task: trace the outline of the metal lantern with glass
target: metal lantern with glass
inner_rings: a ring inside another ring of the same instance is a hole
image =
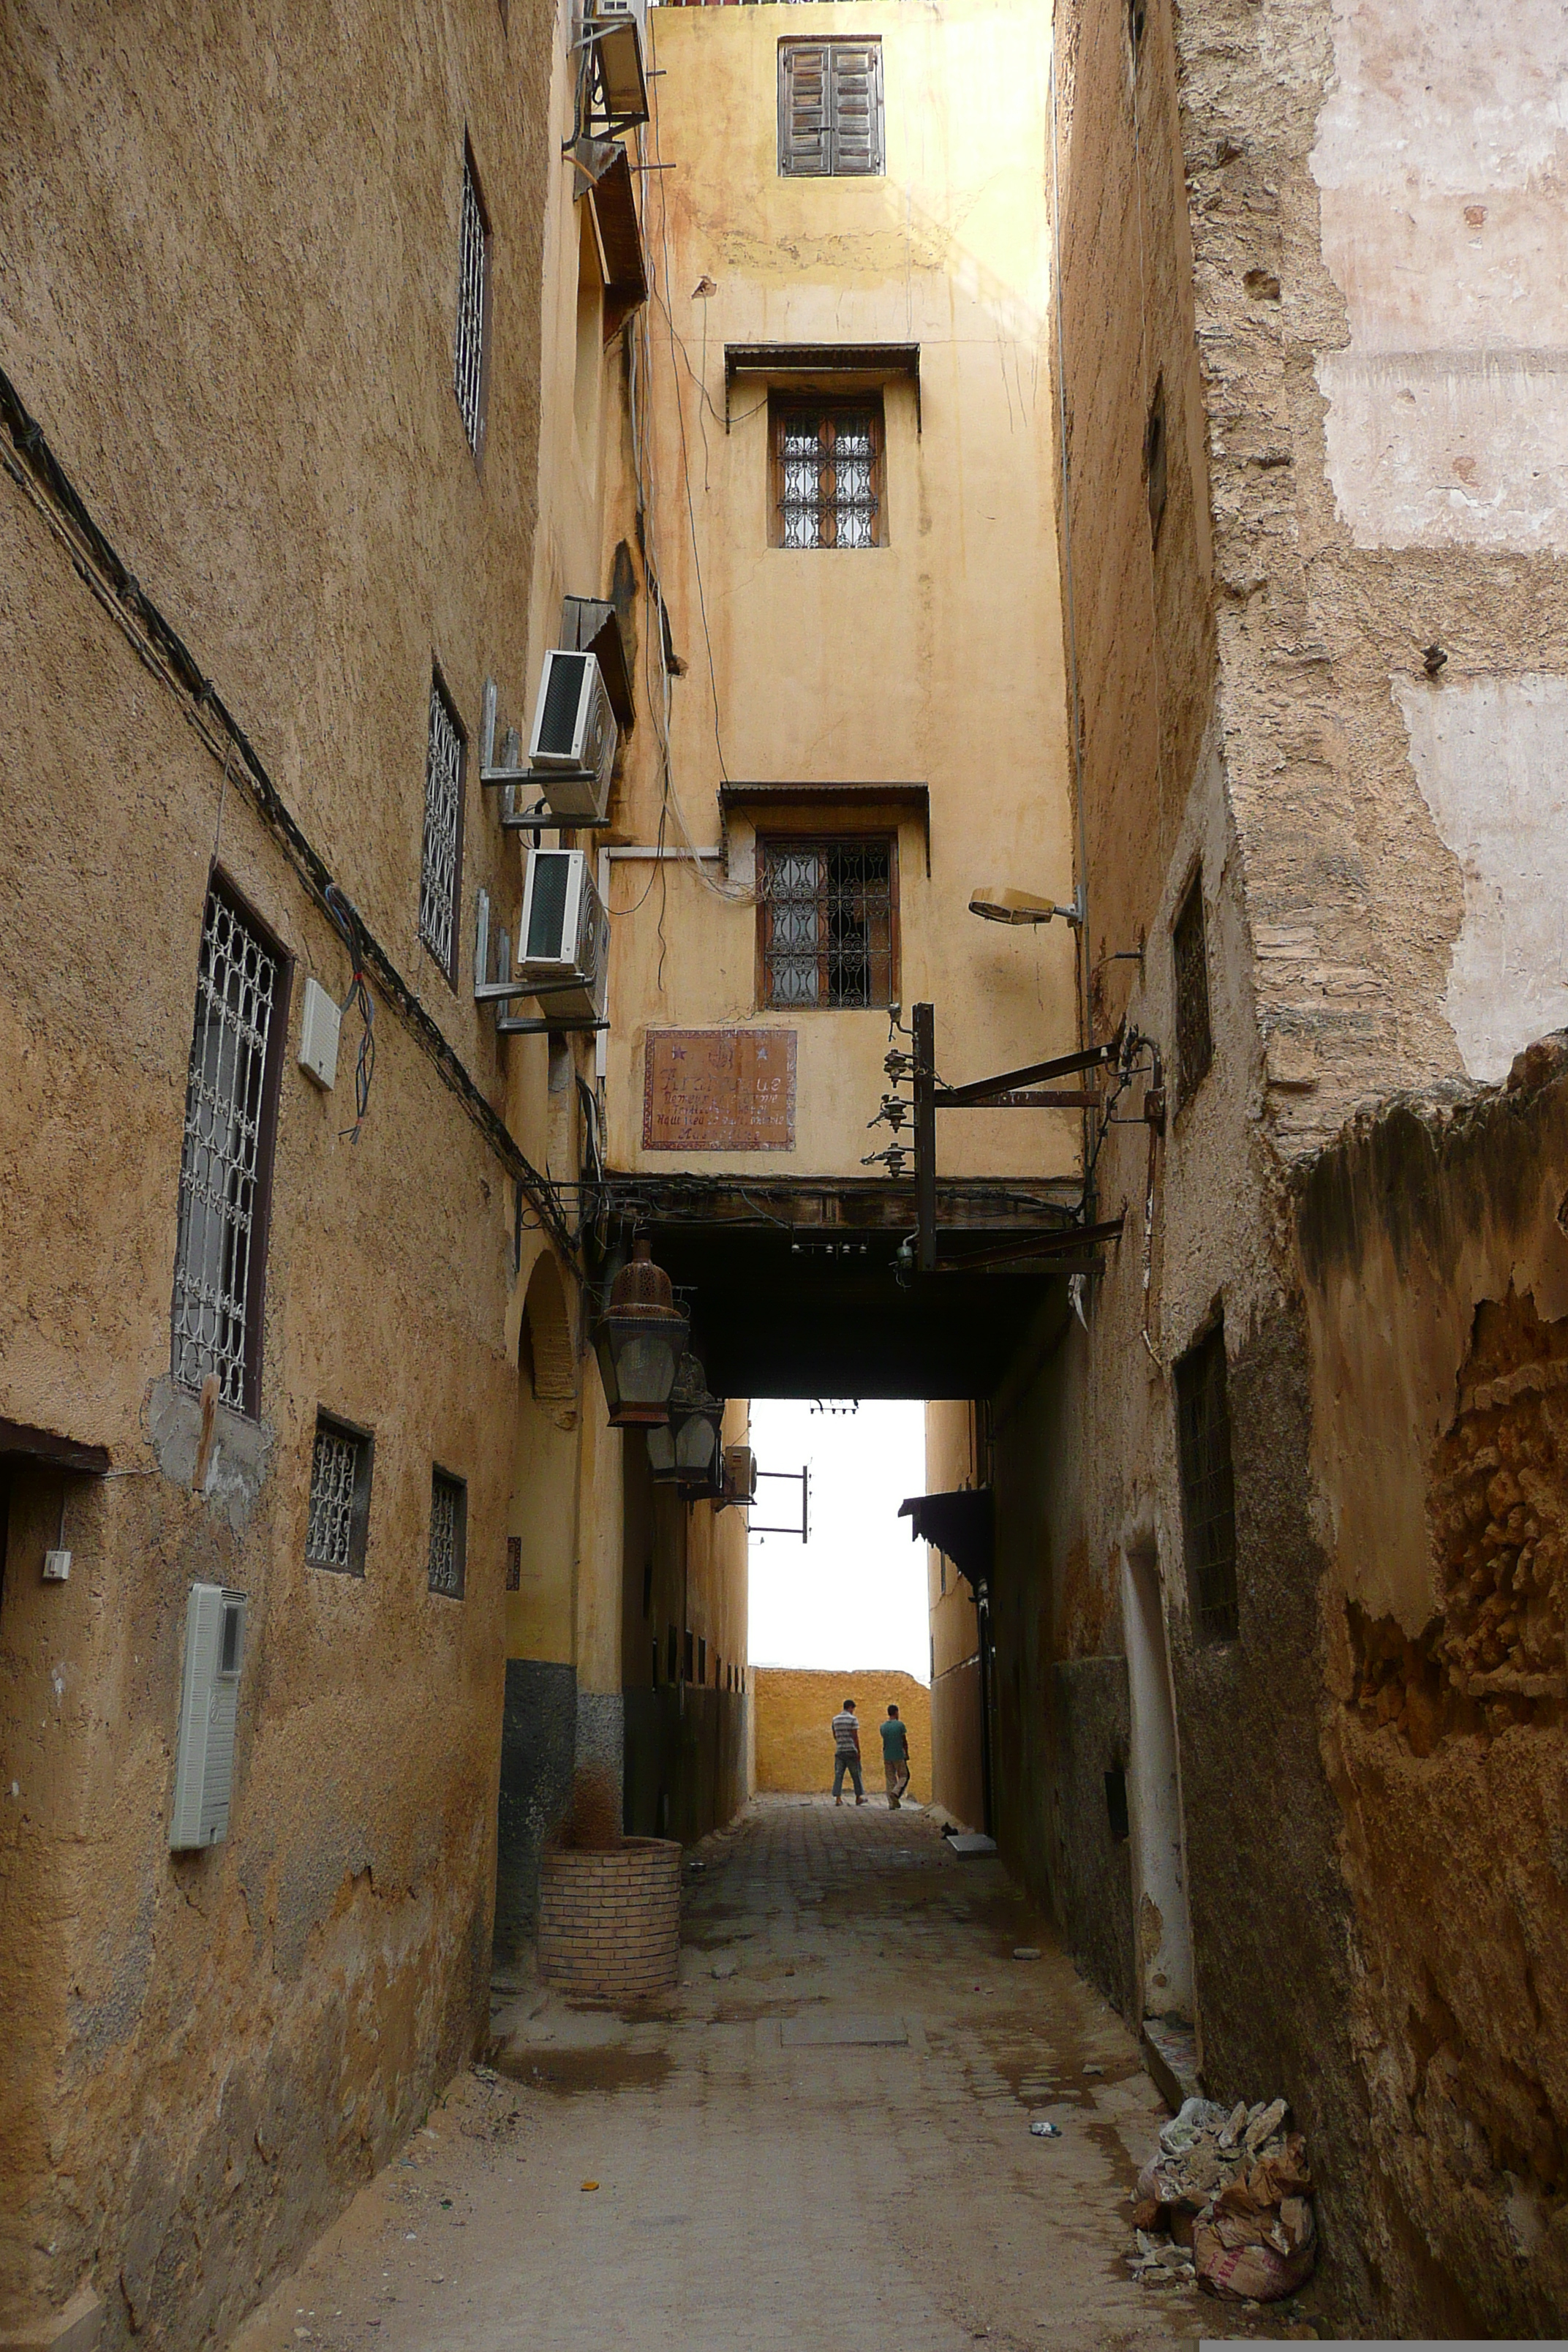
[[[675,1307],[669,1278],[652,1260],[649,1242],[640,1237],[634,1242],[632,1257],[616,1275],[595,1336],[595,1347],[612,1426],[658,1428],[668,1421],[670,1394],[689,1336],[689,1318]]]
[[[678,1370],[669,1400],[668,1423],[647,1430],[647,1452],[653,1476],[658,1482],[676,1481],[684,1494],[719,1492],[716,1473],[724,1403],[709,1392],[701,1360],[688,1352]]]

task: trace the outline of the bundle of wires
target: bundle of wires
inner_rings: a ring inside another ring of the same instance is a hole
[[[362,927],[354,906],[335,884],[329,885],[324,895],[326,911],[343,941],[351,961],[351,984],[339,1007],[344,1014],[356,1006],[361,1015],[363,1027],[355,1065],[355,1120],[352,1129],[342,1130],[339,1138],[356,1143],[367,1112],[375,1059],[374,1005],[364,979]]]

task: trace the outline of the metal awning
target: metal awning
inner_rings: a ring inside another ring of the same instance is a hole
[[[561,644],[563,650],[592,652],[598,664],[616,719],[622,730],[629,732],[635,725],[635,702],[625,627],[612,600],[570,596],[563,597]]]
[[[647,300],[649,291],[640,225],[634,193],[631,166],[625,146],[618,146],[608,166],[593,178],[588,196],[594,211],[605,266],[604,340],[610,341],[628,315]]]
[[[989,1486],[952,1491],[909,1498],[900,1505],[899,1516],[912,1518],[912,1539],[923,1539],[938,1548],[976,1591],[989,1581],[993,1564],[994,1517],[993,1491]]]
[[[930,787],[922,782],[776,782],[724,783],[719,790],[721,811],[726,818],[732,810],[752,821],[769,812],[831,830],[835,817],[842,811],[850,824],[863,822],[866,812],[886,810],[900,817],[918,818],[922,831],[928,877],[931,871]]]
[[[809,389],[819,383],[837,392],[906,377],[913,383],[918,435],[922,427],[919,344],[873,343],[725,345],[725,430],[730,431],[732,385],[742,374],[760,375],[796,389]]]

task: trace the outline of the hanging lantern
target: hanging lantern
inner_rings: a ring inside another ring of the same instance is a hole
[[[700,1360],[689,1352],[682,1360],[670,1395],[667,1425],[647,1432],[648,1460],[656,1482],[678,1481],[683,1493],[710,1491],[725,1405],[707,1391],[704,1369]]]
[[[656,1428],[667,1423],[670,1395],[689,1335],[689,1318],[675,1307],[669,1277],[651,1261],[650,1243],[640,1237],[634,1242],[632,1259],[616,1274],[595,1337],[595,1346],[612,1426]]]

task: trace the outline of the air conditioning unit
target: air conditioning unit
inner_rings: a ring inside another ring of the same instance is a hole
[[[192,1585],[188,1598],[174,1801],[169,1834],[169,1846],[175,1851],[205,1848],[226,1839],[228,1828],[239,1681],[243,1659],[247,1599],[245,1594],[199,1580]]]
[[[587,852],[534,847],[529,854],[521,919],[517,980],[536,994],[546,1015],[558,1013],[574,1019],[603,1019],[607,997],[609,923],[590,873]]]
[[[721,1499],[722,1506],[748,1505],[755,1501],[757,1472],[754,1451],[747,1444],[736,1444],[724,1447]]]
[[[598,663],[592,653],[555,649],[546,653],[528,756],[552,815],[564,824],[603,824],[607,811],[617,739],[616,725]]]

